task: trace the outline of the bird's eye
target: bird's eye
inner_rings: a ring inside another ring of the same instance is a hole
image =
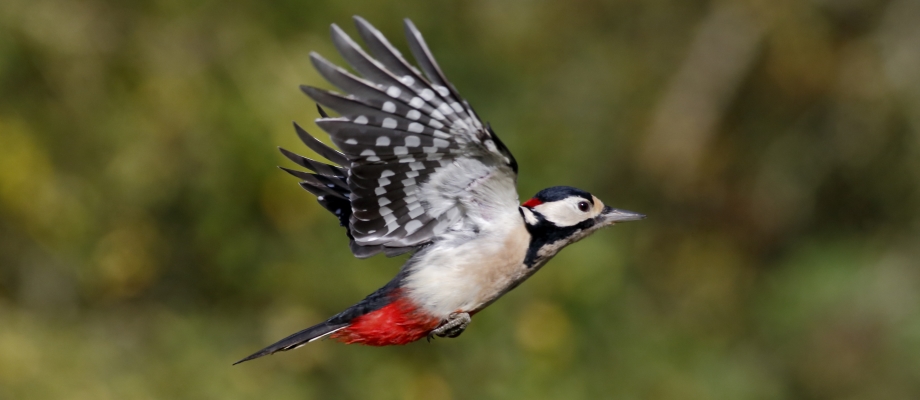
[[[590,207],[589,203],[585,201],[582,201],[578,203],[578,209],[583,212],[585,212],[589,211]]]

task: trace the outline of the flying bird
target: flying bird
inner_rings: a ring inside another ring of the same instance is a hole
[[[645,215],[610,207],[587,191],[565,186],[548,187],[520,205],[516,185],[518,165],[507,147],[447,80],[417,28],[407,18],[404,25],[410,51],[419,68],[409,63],[375,27],[356,15],[357,30],[366,45],[366,51],[334,23],[331,28],[333,44],[359,76],[333,64],[314,52],[309,57],[320,74],[345,94],[304,85],[301,90],[316,102],[321,118],[315,120],[339,150],[326,146],[295,123],[294,128],[306,146],[332,163],[317,161],[280,149],[287,158],[310,172],[281,168],[300,179],[300,185],[315,196],[320,204],[336,216],[345,229],[353,255],[362,259],[381,253],[390,256],[413,253],[396,276],[388,283],[353,306],[320,323],[293,334],[237,362],[243,362],[281,351],[290,350],[327,336],[343,342],[375,346],[400,345],[431,337],[458,337],[467,327],[473,316],[532,275],[564,247],[616,222],[639,220]],[[335,111],[339,116],[329,116],[321,106]]]

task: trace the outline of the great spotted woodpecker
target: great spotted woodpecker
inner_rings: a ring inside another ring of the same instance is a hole
[[[405,344],[431,336],[456,337],[464,331],[474,315],[531,276],[564,247],[614,223],[642,219],[642,214],[611,208],[586,191],[560,185],[542,190],[520,206],[516,189],[517,164],[511,153],[446,79],[416,27],[408,20],[404,20],[409,47],[422,72],[410,65],[379,31],[360,17],[354,17],[357,28],[368,49],[369,55],[335,24],[331,27],[333,42],[346,61],[362,76],[356,76],[311,52],[311,61],[323,77],[344,91],[345,95],[309,86],[300,86],[303,92],[317,102],[321,118],[315,120],[341,152],[328,147],[295,124],[295,130],[306,146],[336,165],[315,161],[281,149],[283,155],[312,173],[282,168],[302,180],[299,185],[316,196],[320,204],[337,216],[349,239],[351,251],[360,259],[382,253],[391,256],[413,252],[396,277],[363,300],[323,322],[293,334],[241,360],[236,363],[295,348],[327,336],[346,342],[377,346]],[[319,104],[337,112],[339,117],[329,117]]]

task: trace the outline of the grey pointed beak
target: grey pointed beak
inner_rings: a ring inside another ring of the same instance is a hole
[[[605,206],[600,216],[604,222],[609,223],[632,221],[640,220],[646,218],[644,214],[618,209],[612,208],[608,206]]]

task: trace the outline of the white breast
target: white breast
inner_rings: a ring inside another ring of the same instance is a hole
[[[529,236],[516,206],[498,215],[476,234],[461,232],[445,235],[443,241],[427,249],[414,260],[403,284],[408,296],[418,305],[433,315],[446,318],[449,314],[458,311],[469,312],[478,310],[506,292],[530,273],[522,264],[529,244]]]

